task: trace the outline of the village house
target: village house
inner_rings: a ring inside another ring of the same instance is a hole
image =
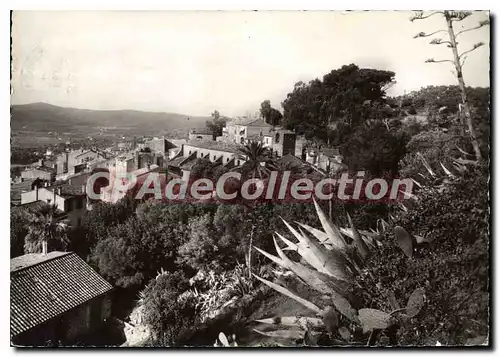
[[[44,166],[39,166],[37,167],[29,167],[25,169],[25,170],[21,172],[21,181],[40,179],[46,181],[51,182],[55,180],[56,174],[56,169]]]
[[[228,121],[223,129],[223,133],[222,137],[226,138],[233,142],[241,145],[245,144],[247,140],[251,139],[260,138],[272,128],[272,126],[268,124],[262,119],[235,118]]]
[[[114,288],[79,257],[73,252],[49,252],[45,251],[41,253],[23,255],[10,260],[10,293],[11,305],[10,309],[11,343],[16,346],[41,346],[72,345],[84,342],[86,337],[99,330],[111,315],[111,294]]]
[[[249,119],[244,118],[240,119],[233,119],[227,122],[221,137],[217,137],[215,141],[222,142],[231,142],[242,145],[248,144],[250,141],[262,142],[264,146],[270,149],[274,155],[280,157],[289,154],[301,156],[303,141],[298,141],[294,132],[280,127],[275,127],[267,123],[262,119]]]
[[[198,139],[205,140],[213,140],[214,138],[213,132],[210,129],[206,128],[198,128],[196,129],[191,129],[189,132],[188,136],[189,140],[194,140]]]
[[[147,147],[154,153],[160,153],[168,157],[170,150],[171,150],[178,147],[174,143],[167,139],[164,136],[160,138],[156,137],[150,140],[145,143],[145,147]]]
[[[338,149],[334,148],[310,148],[306,153],[306,162],[307,162],[324,171],[328,173],[336,173],[341,171],[345,169],[346,165],[342,162],[343,158]]]
[[[97,159],[107,159],[107,157],[104,153],[94,149],[81,149],[79,150],[67,151],[61,154],[57,158],[57,175],[71,174],[76,173],[83,170],[87,167],[87,163],[93,161]]]
[[[229,169],[243,164],[244,160],[239,156],[238,152],[239,146],[231,142],[218,142],[211,140],[190,140],[185,144],[182,147],[178,154],[167,163],[169,171],[181,176],[186,172],[190,172],[197,159],[207,159],[213,163],[219,163]]]
[[[134,191],[138,186],[134,188],[130,188],[129,192],[121,189],[121,187],[117,187],[116,182],[115,183],[112,178],[108,186],[101,188],[100,197],[101,201],[112,204],[117,203],[120,199],[124,198],[127,194]],[[160,167],[154,164],[150,164],[146,167],[131,171],[127,171],[135,178],[138,183],[143,182],[146,178],[148,174],[153,173],[160,173]]]
[[[41,201],[49,204],[53,204],[60,210],[66,214],[70,226],[75,227],[80,226],[82,218],[86,211],[87,207],[86,185],[74,186],[67,184],[53,186],[41,187],[35,186],[31,190],[21,193],[21,206],[35,202]]]

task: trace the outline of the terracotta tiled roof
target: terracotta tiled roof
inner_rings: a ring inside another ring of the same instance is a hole
[[[180,163],[186,159],[186,157],[182,156],[180,156],[171,160],[167,161],[167,165],[170,166],[178,167]]]
[[[232,153],[238,153],[238,151],[241,146],[237,144],[229,142],[219,142],[211,140],[189,140],[186,145],[203,149],[217,150],[218,151]]]
[[[62,197],[66,197],[77,196],[85,195],[84,189],[81,184],[77,186],[68,184],[67,183],[63,183],[61,184],[57,184],[46,188],[52,191],[56,190],[56,194],[59,194],[57,190],[60,188],[61,190],[60,196]]]
[[[278,164],[285,165],[289,165],[302,166],[307,165],[304,161],[297,157],[291,154],[287,154],[278,159],[277,162]]]
[[[335,148],[323,148],[322,151],[323,154],[329,157],[338,156],[340,155],[339,149]]]
[[[208,128],[194,128],[190,130],[190,134],[210,135],[213,135],[213,131]]]
[[[234,118],[228,121],[229,125],[230,124],[246,126],[270,127],[272,127],[271,125],[267,124],[264,120],[259,118],[254,118],[241,117],[237,118]]]
[[[73,252],[52,252],[45,255],[39,254],[29,254],[11,259],[10,279],[11,289],[11,336],[17,335],[43,323],[88,301],[112,290],[112,286],[79,257]]]

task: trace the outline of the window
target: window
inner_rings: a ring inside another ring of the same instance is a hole
[[[229,162],[229,158],[230,157],[226,158],[226,162]]]
[[[242,136],[240,139],[240,144],[244,145],[244,139]]]
[[[214,155],[213,158],[214,162],[216,159],[216,155]]]
[[[279,143],[280,137],[279,133],[276,133],[275,140],[276,143]]]

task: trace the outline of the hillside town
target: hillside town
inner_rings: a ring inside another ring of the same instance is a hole
[[[198,159],[206,159],[215,165],[219,165],[228,170],[243,165],[247,159],[240,152],[240,147],[253,142],[260,143],[271,151],[276,159],[286,160],[288,156],[298,165],[315,167],[326,175],[339,172],[345,167],[338,149],[319,146],[307,147],[305,138],[280,127],[274,127],[261,118],[239,118],[228,120],[222,130],[222,136],[216,136],[208,129],[191,129],[186,139],[148,138],[142,143],[130,143],[128,151],[125,145],[120,145],[121,151],[112,153],[108,150],[101,150],[94,148],[66,151],[56,156],[51,153],[25,168],[19,177],[13,179],[11,187],[11,205],[23,207],[41,201],[54,204],[63,212],[67,213],[73,225],[78,224],[85,209],[91,209],[91,205],[87,200],[85,191],[88,179],[92,173],[101,170],[114,170],[118,172],[128,172],[140,177],[151,173],[168,171],[170,178],[179,178],[189,172]],[[101,202],[115,203],[124,196],[111,198],[110,187],[103,187],[101,194]]]

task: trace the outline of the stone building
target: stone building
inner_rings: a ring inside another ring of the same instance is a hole
[[[98,159],[107,159],[107,156],[103,153],[93,149],[81,149],[79,150],[67,151],[63,153],[58,156],[56,161],[57,169],[57,175],[71,174],[78,172],[78,167],[83,167],[82,164],[86,164],[90,162],[94,161]]]
[[[239,145],[232,142],[220,142],[208,140],[192,140],[184,144],[178,154],[168,162],[168,169],[173,173],[182,176],[184,172],[188,172],[196,162],[197,159],[207,159],[213,163],[219,163],[228,168],[232,168],[241,165],[245,162],[238,153]]]
[[[79,257],[74,252],[52,252],[37,254],[29,254],[10,259],[10,308],[11,344],[18,346],[49,346],[81,344],[85,341],[85,337],[99,330],[111,315],[111,295],[113,287]]]
[[[190,141],[191,140],[195,140],[199,139],[204,140],[214,140],[214,135],[212,131],[210,129],[206,128],[196,128],[198,129],[194,129],[190,130],[188,136]]]
[[[56,205],[59,210],[65,213],[65,218],[69,219],[69,224],[73,227],[77,227],[81,225],[81,220],[86,211],[87,207],[86,185],[74,186],[67,184],[62,185],[45,187],[38,187],[36,186],[31,190],[21,193],[21,205],[30,204],[36,202],[43,202]]]

